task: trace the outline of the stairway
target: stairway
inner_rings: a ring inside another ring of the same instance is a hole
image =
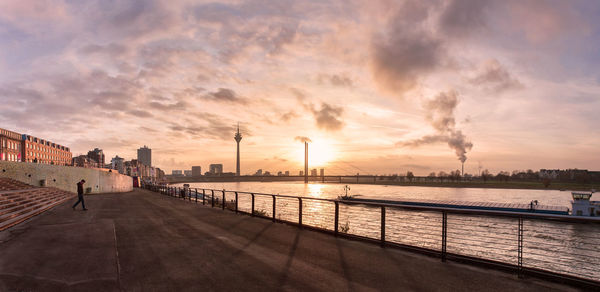
[[[22,190],[24,189],[35,188],[32,186],[19,181],[8,178],[0,178],[0,192],[6,191],[17,190]]]
[[[0,178],[0,231],[20,223],[41,213],[75,196],[75,194],[54,188],[50,187],[39,188],[35,188],[29,185],[9,179],[4,178]],[[17,189],[19,187],[22,189]]]

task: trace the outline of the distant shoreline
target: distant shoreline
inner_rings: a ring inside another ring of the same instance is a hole
[[[589,184],[579,183],[555,182],[550,184],[548,187],[544,187],[543,182],[529,181],[510,181],[506,182],[502,181],[489,181],[485,182],[479,181],[431,182],[421,182],[417,181],[413,182],[374,181],[344,181],[340,182],[336,181],[325,181],[324,184],[337,184],[346,185],[359,184],[370,185],[393,186],[407,186],[430,187],[455,188],[481,188],[504,189],[544,190],[575,191],[590,191],[593,189],[600,190],[600,183],[591,183]],[[213,183],[234,182],[236,181],[201,181],[197,182],[187,182],[190,183]],[[296,181],[274,181],[253,181],[254,182],[262,182],[266,183],[273,182],[298,182]],[[310,184],[318,183],[322,183],[319,181],[311,181]],[[184,184],[182,182],[174,184]],[[251,181],[244,181],[247,182],[253,182]]]
[[[482,188],[505,189],[543,190],[575,191],[590,191],[593,189],[600,190],[600,183],[585,184],[571,183],[551,183],[547,188],[540,182],[500,182],[494,181],[482,182],[478,181],[476,182],[358,182],[360,183],[352,182],[330,182],[328,183],[343,184],[366,184],[375,185],[398,186],[408,186],[431,187],[458,188]]]

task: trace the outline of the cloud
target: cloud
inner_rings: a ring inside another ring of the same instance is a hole
[[[281,115],[281,120],[285,122],[289,122],[290,120],[298,117],[299,115],[294,112],[295,111],[290,111]]]
[[[482,67],[476,76],[468,81],[472,84],[487,87],[494,91],[499,92],[512,89],[520,89],[524,87],[522,83],[511,75],[509,71],[504,67],[495,59],[490,59],[484,63]]]
[[[447,144],[450,148],[454,150],[459,160],[464,163],[467,160],[466,153],[472,149],[473,145],[460,130],[455,128],[455,122],[454,111],[458,103],[457,93],[454,91],[440,93],[434,98],[426,102],[424,106],[427,112],[426,119],[437,132],[435,135],[428,135],[421,138],[407,141],[398,142],[396,145],[402,147],[417,147],[430,144],[434,144],[443,142]]]
[[[319,74],[318,78],[317,79],[319,84],[323,84],[328,83],[334,86],[343,87],[352,87],[353,85],[353,81],[347,76],[343,74],[331,74],[333,75],[325,74]]]
[[[104,46],[95,44],[87,45],[79,49],[79,53],[84,54],[90,55],[95,54],[102,54],[106,55],[110,57],[119,57],[125,54],[129,51],[127,47],[121,44],[111,43]]]
[[[575,5],[568,1],[525,0],[515,0],[507,2],[508,13],[507,17],[513,31],[524,33],[528,40],[535,43],[550,41],[566,34],[573,35],[581,35],[589,32],[589,28],[581,14],[574,9]]]
[[[285,162],[289,161],[287,159],[276,156],[272,156],[274,157],[271,159],[276,160],[281,162]]]
[[[226,88],[220,88],[215,92],[210,92],[204,96],[207,99],[212,100],[220,102],[243,103],[246,103],[246,100],[238,96],[233,90]]]
[[[389,22],[385,33],[374,36],[371,44],[372,48],[371,68],[375,82],[383,89],[398,95],[402,95],[407,91],[413,89],[424,75],[432,72],[444,62],[446,55],[443,41],[437,37],[426,25],[430,9],[425,3],[418,1],[406,1],[398,10]]]
[[[305,142],[312,142],[310,138],[303,136],[297,136],[293,139],[296,141]]]
[[[323,102],[320,109],[318,110],[313,107],[311,109],[316,120],[316,123],[319,128],[329,131],[338,131],[345,125],[341,119],[341,115],[343,114],[343,108],[333,106]]]
[[[312,113],[315,119],[316,124],[318,128],[323,130],[330,131],[337,131],[344,127],[344,122],[341,120],[344,110],[342,107],[337,107],[321,101],[321,106],[318,110],[315,105],[311,102],[307,102],[307,97],[305,93],[295,88],[291,88],[292,93],[295,95],[297,100],[301,105],[304,109]]]
[[[463,37],[474,33],[483,31],[487,28],[486,13],[492,1],[488,0],[449,0],[439,18],[439,27],[444,34],[459,37]]]
[[[295,96],[298,101],[298,102],[303,103],[306,98],[306,93],[300,89],[296,88],[290,88],[290,92]]]
[[[165,103],[153,101],[148,103],[149,107],[150,107],[155,110],[158,110],[167,112],[179,110],[181,111],[186,109],[188,107],[188,103],[184,101],[178,101],[174,103]]]
[[[201,24],[213,27],[216,25],[220,28],[217,35],[211,40],[219,48],[218,53],[220,60],[226,63],[257,56],[257,48],[261,48],[260,57],[268,57],[280,55],[284,50],[286,45],[292,44],[296,38],[300,24],[299,10],[295,2],[282,1],[278,3],[264,3],[260,1],[246,1],[233,4],[211,3],[198,5],[192,8],[193,17]]]
[[[128,112],[130,113],[130,114],[138,117],[145,118],[153,117],[153,114],[147,111],[141,110],[132,110]]]

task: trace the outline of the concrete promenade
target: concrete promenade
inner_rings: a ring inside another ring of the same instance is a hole
[[[73,211],[67,202],[27,222],[0,233],[0,291],[273,291],[277,290],[312,291],[565,291],[573,288],[535,279],[519,279],[514,275],[451,262],[443,263],[438,259],[362,242],[348,240],[271,221],[203,206],[143,190],[127,193],[86,196],[86,206],[90,211]]]

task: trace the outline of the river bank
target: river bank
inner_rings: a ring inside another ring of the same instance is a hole
[[[600,190],[600,183],[590,183],[586,184],[582,183],[566,183],[560,182],[552,183],[546,187],[542,182],[526,181],[522,182],[508,181],[489,181],[485,182],[481,181],[466,181],[444,182],[429,182],[415,181],[411,182],[393,181],[360,182],[359,183],[349,181],[340,183],[342,184],[368,184],[379,185],[402,186],[435,187],[462,188],[482,188],[505,189],[519,189],[542,190],[578,191],[589,191],[593,189]],[[324,183],[337,183],[335,182],[326,182]]]

